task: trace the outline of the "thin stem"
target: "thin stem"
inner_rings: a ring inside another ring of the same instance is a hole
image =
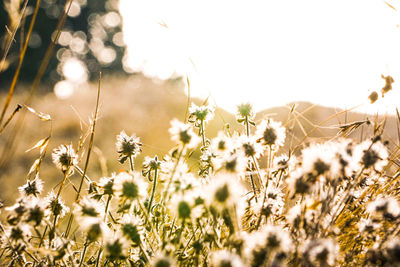
[[[134,171],[134,164],[132,156],[129,157],[130,167],[131,171]]]
[[[153,184],[151,197],[148,205],[148,212],[150,212],[150,211],[154,197],[155,192],[156,188],[157,177],[158,173],[157,174],[158,170],[156,167],[154,170],[154,180]]]
[[[200,129],[201,129],[202,143],[202,144],[204,148],[206,144],[205,143],[205,133],[204,124],[204,120],[201,120]]]
[[[87,249],[87,248],[89,244],[87,240],[86,240],[84,244],[84,247],[81,258],[79,265],[79,267],[81,267],[83,263]]]
[[[183,152],[185,149],[185,144],[184,144],[179,154],[175,165],[173,170],[171,174],[166,188],[165,189],[162,200],[163,203],[165,203],[166,199],[168,196],[169,188],[171,184],[177,168],[180,160],[182,156]]]

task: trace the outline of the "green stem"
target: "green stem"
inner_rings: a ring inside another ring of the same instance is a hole
[[[163,203],[165,203],[166,199],[168,196],[168,194],[169,188],[171,184],[177,168],[181,158],[184,150],[185,148],[185,144],[184,144],[178,156],[176,163],[172,172],[169,178],[169,180],[166,188],[163,195],[162,202]]]
[[[200,125],[201,129],[202,143],[202,144],[204,148],[206,144],[205,143],[205,135],[204,122],[205,121],[201,120],[201,124]]]
[[[148,205],[148,212],[150,212],[152,204],[153,201],[156,188],[157,176],[158,174],[157,173],[158,169],[156,167],[154,170],[154,180],[153,184],[151,197]]]

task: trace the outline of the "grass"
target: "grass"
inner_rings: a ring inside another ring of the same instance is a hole
[[[284,266],[394,266],[400,264],[399,139],[395,137],[400,117],[371,117],[346,111],[330,111],[324,114],[313,105],[303,107],[301,103],[255,115],[250,104],[240,104],[235,118],[206,101],[191,100],[183,94],[182,82],[172,81],[158,84],[139,75],[124,79],[117,77],[99,77],[98,83],[67,100],[57,100],[51,95],[34,96],[55,44],[50,47],[29,93],[14,95],[19,73],[17,69],[4,103],[0,131],[3,152],[0,163],[2,184],[1,198],[5,200],[0,222],[0,262],[9,266]],[[62,28],[65,12],[57,27],[57,32]],[[7,111],[16,101],[15,107],[14,111]],[[21,50],[21,63],[25,53]]]

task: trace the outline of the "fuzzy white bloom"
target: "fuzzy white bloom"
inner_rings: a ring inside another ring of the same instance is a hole
[[[115,176],[114,180],[113,189],[118,197],[131,200],[138,198],[144,198],[147,194],[147,188],[148,184],[143,179],[141,175],[137,173],[121,172]]]
[[[213,267],[222,267],[226,266],[235,267],[240,267],[245,266],[240,257],[236,254],[232,253],[227,250],[217,250],[219,251],[214,251],[210,253],[210,266]]]
[[[33,222],[35,226],[38,226],[43,220],[45,216],[46,203],[47,202],[43,199],[32,197],[26,203],[26,211],[24,215],[25,216],[24,221],[30,223],[28,222]]]
[[[265,150],[265,146],[264,146],[259,142],[257,142],[257,137],[255,136],[247,136],[243,135],[239,137],[238,136],[238,140],[239,148],[242,153],[244,157],[257,159],[263,154]]]
[[[127,159],[136,157],[141,151],[142,142],[141,144],[139,136],[138,138],[134,133],[132,136],[128,136],[125,132],[126,131],[121,131],[119,135],[117,135],[116,148],[116,149],[119,154],[119,159],[120,163],[124,163]]]
[[[376,171],[381,172],[388,163],[388,155],[387,148],[379,141],[374,142],[374,143],[370,140],[366,140],[355,147],[354,152],[355,156],[354,156],[365,169],[373,168]]]
[[[58,168],[64,172],[71,171],[71,167],[78,164],[78,156],[75,152],[71,145],[62,145],[53,150],[52,157],[54,163],[57,167]]]
[[[205,123],[209,121],[214,117],[214,113],[215,107],[208,105],[197,106],[196,104],[192,103],[192,104],[189,109],[189,121],[195,122],[196,125],[197,123],[197,128],[202,121]]]
[[[309,262],[314,266],[335,266],[335,265],[339,251],[339,247],[336,242],[332,239],[317,239],[315,240],[309,241],[305,243],[302,250],[304,255]]]
[[[258,139],[263,145],[270,146],[273,150],[277,150],[278,148],[283,146],[286,136],[286,129],[282,126],[281,122],[274,121],[274,120],[269,118],[261,121],[257,126],[255,135],[256,135]]]
[[[399,201],[395,198],[391,196],[379,196],[377,199],[371,202],[367,205],[367,212],[369,212],[372,216],[376,216],[380,214],[384,216],[386,218],[391,219],[398,218],[400,215],[400,206]]]
[[[104,223],[103,218],[85,216],[80,219],[80,223],[79,225],[82,231],[86,232],[87,237],[89,242],[93,242],[104,236],[105,234],[109,232],[109,230],[106,224]]]
[[[17,243],[21,242],[23,243],[27,242],[30,237],[32,236],[31,232],[31,228],[30,225],[24,223],[20,223],[14,226],[9,226],[5,228],[5,234],[3,237],[3,242],[6,243],[10,242]]]
[[[213,138],[211,141],[211,151],[216,154],[220,156],[224,156],[225,154],[229,154],[234,148],[234,142],[231,137],[226,136],[224,132],[223,131],[219,131],[217,137]]]
[[[292,155],[290,157],[286,154],[282,154],[282,155],[275,157],[274,156],[273,164],[273,168],[272,166],[273,172],[277,172],[281,171],[282,172],[289,173],[294,169],[297,162],[297,160],[296,156]]]
[[[53,216],[58,216],[59,219],[65,216],[65,214],[69,212],[69,207],[65,205],[60,196],[59,198],[58,196],[58,200],[56,194],[52,191],[50,191],[46,197],[46,201],[47,205],[45,215],[46,213],[46,217]]]
[[[30,180],[28,180],[26,184],[22,186],[18,187],[18,189],[22,196],[31,196],[31,195],[35,196],[40,195],[43,189],[43,182],[38,176],[34,178],[36,179]]]
[[[105,254],[106,258],[112,261],[124,259],[127,257],[129,246],[129,241],[123,236],[118,232],[116,233],[112,231],[107,231],[104,235],[104,242]]]
[[[104,218],[104,214],[105,208],[103,203],[94,199],[90,198],[89,198],[85,196],[79,202],[74,204],[74,212],[77,216],[77,217],[81,219],[84,217],[93,217]]]
[[[169,132],[171,135],[171,140],[176,142],[178,143],[182,143],[186,148],[190,149],[194,148],[199,144],[201,140],[199,136],[195,133],[194,132],[192,126],[189,124],[185,124],[174,118],[171,122],[171,129],[170,127]]]
[[[205,198],[207,206],[213,206],[214,208],[221,209],[227,207],[231,207],[235,204],[239,206],[244,202],[240,200],[246,195],[246,190],[244,186],[236,175],[232,174],[224,173],[226,174],[219,174],[210,178],[208,185],[204,187]]]
[[[212,161],[214,166],[216,170],[219,170],[230,173],[235,173],[242,174],[246,171],[248,164],[248,160],[240,153],[229,153],[231,154],[226,154],[222,157],[218,157],[213,159]]]

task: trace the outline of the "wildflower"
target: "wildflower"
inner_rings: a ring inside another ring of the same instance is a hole
[[[214,112],[215,108],[210,105],[206,105],[198,106],[196,104],[192,103],[191,107],[189,109],[189,117],[188,121],[194,123],[196,127],[200,127],[201,124],[204,123],[208,122],[210,120],[214,117]]]
[[[80,224],[81,228],[86,234],[87,239],[88,243],[96,241],[105,234],[108,230],[107,225],[103,222],[102,218],[96,217],[83,217]]]
[[[99,182],[99,185],[102,190],[103,195],[112,195],[114,194],[113,185],[114,185],[115,173],[110,177],[102,177]]]
[[[4,209],[11,212],[7,218],[7,222],[12,225],[14,225],[18,223],[23,215],[26,213],[27,207],[26,199],[23,198],[19,199],[18,199],[14,205],[9,207],[7,207]]]
[[[359,159],[360,164],[366,169],[372,169],[380,173],[388,163],[388,153],[386,147],[379,141],[374,142],[370,140],[367,140],[356,146],[354,153],[355,153],[355,158]]]
[[[142,142],[141,144],[140,139],[140,138],[135,135],[129,136],[124,132],[126,131],[121,131],[119,135],[117,135],[116,149],[119,154],[119,159],[118,159],[120,163],[124,163],[127,159],[131,158],[135,158],[141,151]]]
[[[253,136],[247,137],[249,136],[240,136],[238,142],[240,144],[240,148],[244,156],[248,158],[253,158],[257,159],[263,154],[264,150],[264,146],[263,146],[258,142],[256,142],[256,138]]]
[[[249,122],[250,121],[253,119],[254,119],[255,113],[254,113],[252,105],[249,103],[244,103],[239,105],[238,104],[237,109],[236,118],[239,123],[245,122],[246,118]]]
[[[142,174],[144,176],[148,176],[149,180],[153,181],[152,180],[149,172],[160,169],[162,161],[159,161],[157,154],[154,158],[146,157],[145,158],[143,163]]]
[[[240,257],[236,254],[230,252],[226,250],[219,250],[211,253],[210,258],[210,266],[215,267],[223,267],[227,266],[234,267],[240,267],[245,266]]]
[[[46,205],[45,201],[42,200],[37,198],[32,198],[27,204],[25,216],[25,222],[34,222],[35,224],[33,225],[38,226],[39,226],[43,219],[45,215],[45,211]]]
[[[292,242],[290,237],[287,231],[278,226],[267,225],[257,231],[253,232],[246,237],[245,238],[244,254],[248,259],[252,266],[263,266],[267,263],[268,259],[276,258],[277,262],[281,258],[285,258],[290,252],[292,248]]]
[[[26,224],[21,223],[14,226],[8,227],[5,230],[5,235],[7,239],[14,243],[18,243],[20,242],[24,243],[28,241],[28,240],[31,236],[31,227],[27,224]]]
[[[151,266],[156,267],[175,267],[176,265],[173,259],[173,258],[170,257],[162,254],[159,254],[154,257],[151,262],[152,263]]]
[[[146,195],[147,191],[147,183],[137,174],[131,174],[126,172],[122,172],[115,176],[114,182],[113,189],[120,198],[128,200],[133,200]]]
[[[400,215],[400,205],[397,199],[394,198],[390,196],[379,196],[377,199],[371,202],[367,205],[367,210],[372,216],[376,218],[377,217],[383,216],[383,218],[390,220],[397,219]]]
[[[386,258],[388,263],[391,263],[391,265],[395,266],[400,264],[400,239],[397,237],[393,239],[389,241],[388,241],[385,247],[385,252]]]
[[[301,165],[303,169],[306,173],[310,174],[315,177],[322,175],[327,174],[326,176],[333,178],[339,176],[340,172],[340,166],[337,156],[336,158],[337,152],[336,147],[337,147],[335,142],[326,142],[321,144],[313,144],[306,148],[302,150],[302,156]]]
[[[56,195],[52,190],[47,196],[46,199],[47,206],[46,207],[46,216],[50,216],[52,215],[56,217],[61,218],[65,216],[65,214],[69,212],[69,209],[64,203],[59,196],[58,199]]]
[[[211,151],[216,154],[221,156],[223,155],[231,152],[233,148],[233,143],[232,139],[226,136],[223,131],[219,131],[217,136],[211,140]]]
[[[248,163],[247,165],[248,161],[241,153],[232,153],[222,156],[224,157],[219,157],[214,159],[214,165],[217,170],[224,170],[225,172],[232,173],[242,173],[247,170]]]
[[[171,139],[176,142],[181,142],[185,147],[189,149],[194,148],[200,143],[200,138],[194,133],[192,128],[191,125],[183,123],[174,118],[171,122],[171,129],[170,127],[169,132],[171,135]]]
[[[62,145],[57,148],[53,150],[52,157],[54,163],[62,172],[67,173],[65,172],[70,172],[72,170],[70,168],[78,164],[78,156],[75,152],[71,145]]]
[[[245,193],[246,191],[244,187],[240,182],[236,176],[232,174],[221,174],[210,178],[210,182],[204,190],[206,194],[206,198],[207,204],[216,208],[222,208],[232,206],[236,203],[238,203],[240,199]]]
[[[84,197],[78,202],[80,203],[76,204],[75,205],[75,213],[79,218],[88,217],[96,217],[103,218],[104,216],[104,212],[105,208],[103,204],[100,202],[92,198]]]
[[[122,220],[121,225],[121,231],[124,236],[130,241],[131,241],[134,246],[139,246],[141,241],[141,235],[143,231],[143,221],[138,217],[130,215],[125,215]]]
[[[260,142],[264,145],[268,146],[275,150],[280,147],[283,146],[286,135],[285,131],[286,131],[284,127],[282,126],[281,122],[277,122],[271,119],[266,119],[262,121],[257,125],[256,134],[255,134],[257,137],[259,142]]]
[[[191,198],[191,195],[186,193],[185,194],[179,193],[175,193],[172,197],[169,203],[169,207],[172,213],[177,217],[183,220],[190,218],[191,216],[192,207],[194,206],[194,200],[195,199]]]
[[[43,181],[38,177],[37,177],[33,180],[28,180],[26,184],[18,188],[20,192],[23,196],[28,196],[32,195],[36,197],[38,195],[42,192],[43,188]]]
[[[314,266],[334,266],[336,262],[337,255],[339,251],[339,247],[333,239],[317,239],[307,242],[303,249],[303,254],[308,263]]]
[[[129,247],[129,244],[127,240],[123,237],[118,234],[116,235],[110,232],[106,237],[105,240],[105,246],[104,244],[105,250],[106,258],[112,261],[122,260],[126,259],[127,255],[127,251]]]

